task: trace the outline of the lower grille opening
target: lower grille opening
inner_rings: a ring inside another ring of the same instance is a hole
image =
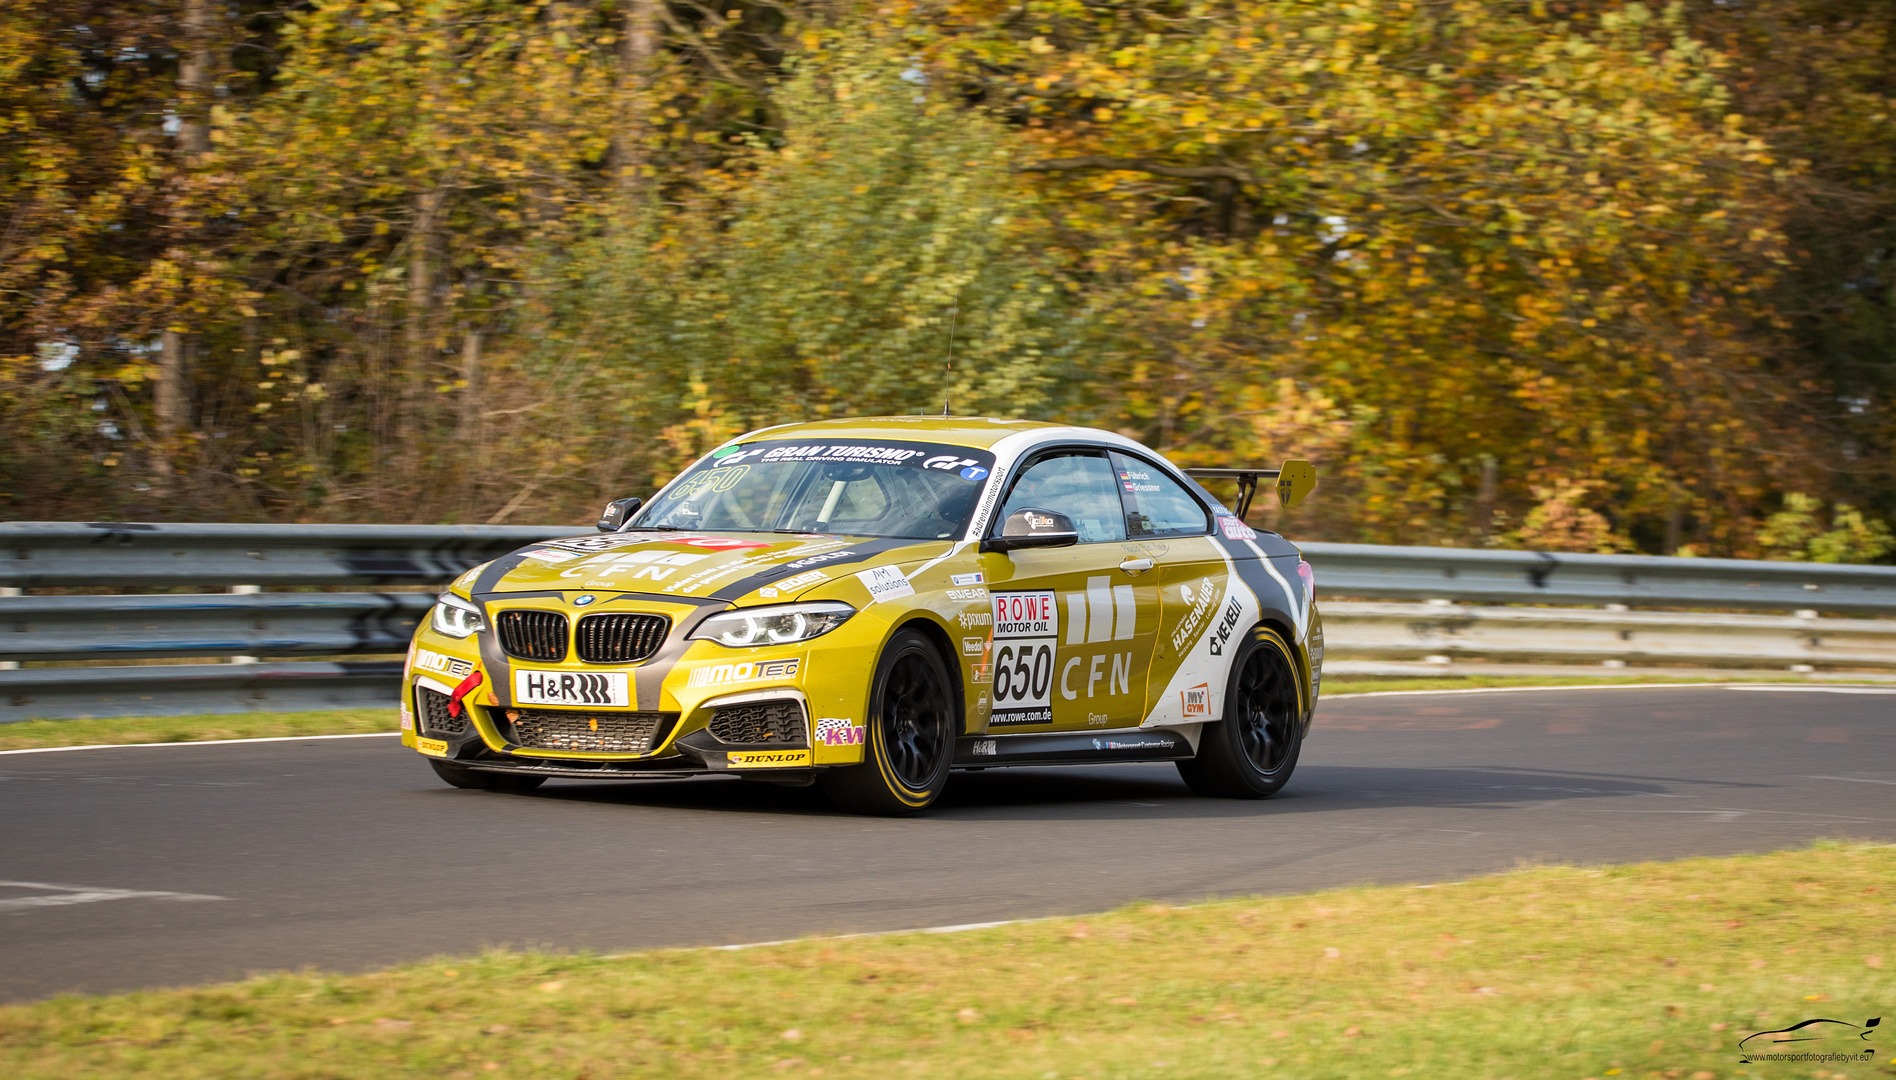
[[[511,730],[510,741],[524,748],[584,752],[625,753],[648,753],[659,740],[668,726],[669,714],[654,712],[588,712],[530,709],[510,709],[505,711],[506,724]]]
[[[793,699],[725,707],[714,709],[708,728],[715,737],[726,743],[741,745],[759,745],[794,748],[808,748],[807,730],[802,704]]]
[[[428,688],[417,686],[416,691],[417,715],[419,719],[421,734],[462,736],[469,730],[468,711],[465,705],[459,717],[449,715],[450,696]]]

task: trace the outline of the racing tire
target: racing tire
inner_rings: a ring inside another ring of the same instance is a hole
[[[537,788],[546,781],[544,776],[521,775],[477,770],[442,761],[430,759],[429,764],[440,779],[457,788],[482,790],[506,793],[525,793]]]
[[[903,630],[890,639],[877,664],[871,687],[862,764],[827,769],[818,776],[818,784],[834,806],[848,812],[886,816],[908,816],[925,809],[944,789],[952,762],[957,728],[953,708],[955,700],[942,656],[928,637],[916,630]]]
[[[1225,699],[1224,718],[1203,727],[1197,756],[1176,763],[1180,774],[1192,792],[1205,797],[1260,799],[1276,794],[1287,783],[1299,759],[1306,710],[1304,686],[1291,647],[1276,631],[1259,625],[1250,632],[1233,666]]]

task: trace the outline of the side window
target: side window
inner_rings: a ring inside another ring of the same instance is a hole
[[[1112,467],[1102,452],[1065,451],[1036,460],[1016,480],[992,528],[997,532],[1008,515],[1022,508],[1038,508],[1066,514],[1075,524],[1083,543],[1126,540],[1126,521],[1118,496]]]
[[[1127,531],[1132,538],[1193,535],[1200,535],[1208,532],[1209,524],[1206,509],[1179,484],[1157,468],[1136,458],[1114,452],[1110,456],[1120,495],[1124,502]]]

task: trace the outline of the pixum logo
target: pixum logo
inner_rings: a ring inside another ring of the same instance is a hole
[[[1845,1021],[1823,1018],[1808,1019],[1783,1029],[1755,1032],[1740,1041],[1741,1063],[1784,1061],[1789,1062],[1869,1062],[1874,1060],[1875,1049],[1862,1044],[1870,1039],[1880,1022],[1880,1017],[1872,1017],[1859,1026]],[[1796,1046],[1795,1050],[1779,1051],[1787,1046]]]

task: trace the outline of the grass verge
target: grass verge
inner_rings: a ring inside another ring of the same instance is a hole
[[[1896,846],[1826,844],[1798,852],[1599,869],[1536,868],[1440,887],[1363,888],[1182,907],[1136,905],[1113,913],[953,934],[824,939],[737,951],[658,951],[613,958],[498,952],[354,977],[275,976],[215,987],[52,1001],[0,1009],[0,1074],[16,1078],[129,1076],[283,1078],[408,1076],[590,1078],[637,1076],[1010,1077],[1620,1077],[1889,1076],[1887,1037],[1798,1044],[1799,1051],[1880,1049],[1875,1065],[1741,1064],[1737,1043],[1748,1034],[1821,1016],[1861,1023],[1896,1010],[1888,960],[1896,963]]]
[[[1543,688],[1589,686],[1677,684],[1681,685],[1741,682],[1790,682],[1783,673],[1734,671],[1728,676],[1709,677],[1701,676],[1672,677],[1664,676],[1490,676],[1486,675],[1432,676],[1334,676],[1323,679],[1322,699],[1372,692],[1493,688]],[[1845,685],[1841,683],[1825,683],[1820,685]]]
[[[391,707],[287,713],[251,713],[156,717],[106,718],[62,720],[30,720],[0,724],[0,750],[62,746],[181,742],[308,735],[366,733],[396,730],[396,709]]]

